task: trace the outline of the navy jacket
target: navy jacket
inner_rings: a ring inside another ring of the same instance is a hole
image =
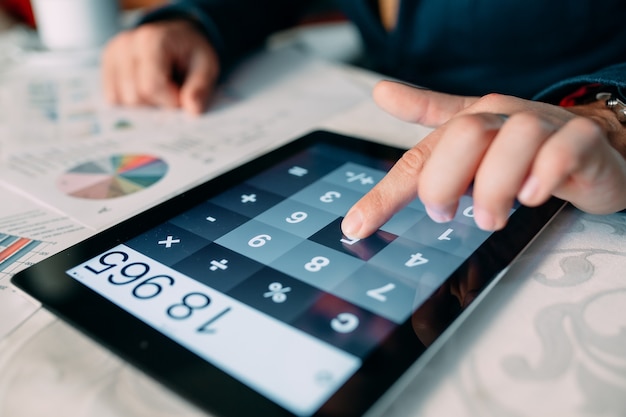
[[[458,94],[479,95],[495,92],[554,102],[575,89],[578,85],[597,82],[613,86],[626,87],[626,0],[402,0],[396,27],[389,33],[381,26],[375,0],[336,0],[335,2],[362,34],[368,65],[376,71],[436,90]],[[224,64],[228,65],[260,45],[271,32],[294,25],[312,0],[180,0],[147,16],[147,21],[178,15],[190,17],[199,22],[215,46]]]

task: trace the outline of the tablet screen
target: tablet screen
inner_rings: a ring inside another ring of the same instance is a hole
[[[340,224],[346,211],[378,182],[402,151],[325,132],[316,132],[136,217],[69,250],[60,262],[51,261],[54,277],[70,287],[54,292],[40,288],[41,277],[34,270],[13,280],[53,310],[165,383],[207,408],[228,415],[258,414],[261,409],[296,416],[363,414],[428,347],[481,291],[522,249],[559,206],[519,218],[517,229],[531,229],[523,234],[505,231],[515,227],[518,207],[511,210],[511,227],[495,234],[478,229],[473,220],[471,193],[462,197],[457,214],[450,223],[438,224],[429,219],[419,199],[410,203],[368,239],[350,240],[341,234]]]

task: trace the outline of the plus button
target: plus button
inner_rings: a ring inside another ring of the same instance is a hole
[[[158,242],[159,245],[164,245],[166,249],[167,248],[171,248],[173,244],[175,244],[180,243],[180,239],[174,239],[173,236],[169,235],[168,235],[166,239],[159,241]]]

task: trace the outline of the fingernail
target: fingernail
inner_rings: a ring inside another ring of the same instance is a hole
[[[343,220],[341,226],[342,231],[344,235],[349,238],[354,238],[358,237],[357,235],[361,228],[363,223],[363,220],[361,212],[357,210],[349,212]]]
[[[487,211],[479,207],[474,206],[474,219],[476,223],[481,229],[490,231],[495,229],[496,222],[493,216]]]
[[[518,194],[518,200],[523,203],[531,201],[534,196],[537,192],[539,188],[539,181],[536,177],[531,175],[526,180]]]
[[[429,206],[425,207],[427,213],[432,220],[438,223],[443,223],[448,222],[452,220],[454,216],[453,206],[437,207]]]

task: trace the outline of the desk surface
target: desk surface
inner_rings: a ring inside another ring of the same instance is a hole
[[[502,279],[422,371],[428,384],[413,382],[394,405],[389,415],[460,416],[622,416],[626,414],[626,400],[623,393],[626,389],[626,325],[626,213],[593,217],[568,206],[515,263]],[[19,320],[19,326],[0,339],[0,416],[50,416],[79,417],[204,415],[187,403],[31,302],[27,320]],[[318,126],[407,146],[428,131],[392,120],[377,110],[367,98],[367,91],[377,76],[342,68],[350,82],[363,88],[363,101],[355,92],[354,102],[333,116],[309,122],[312,127]],[[0,206],[0,233],[27,234],[9,221],[19,214],[36,212],[49,223],[73,221],[53,213],[36,198],[21,196],[2,183],[3,202]],[[97,230],[93,227],[76,226],[75,234],[67,235],[53,251]],[[0,275],[0,294],[10,291],[7,278]],[[6,320],[12,312],[0,310]],[[25,311],[21,304],[16,310]]]

